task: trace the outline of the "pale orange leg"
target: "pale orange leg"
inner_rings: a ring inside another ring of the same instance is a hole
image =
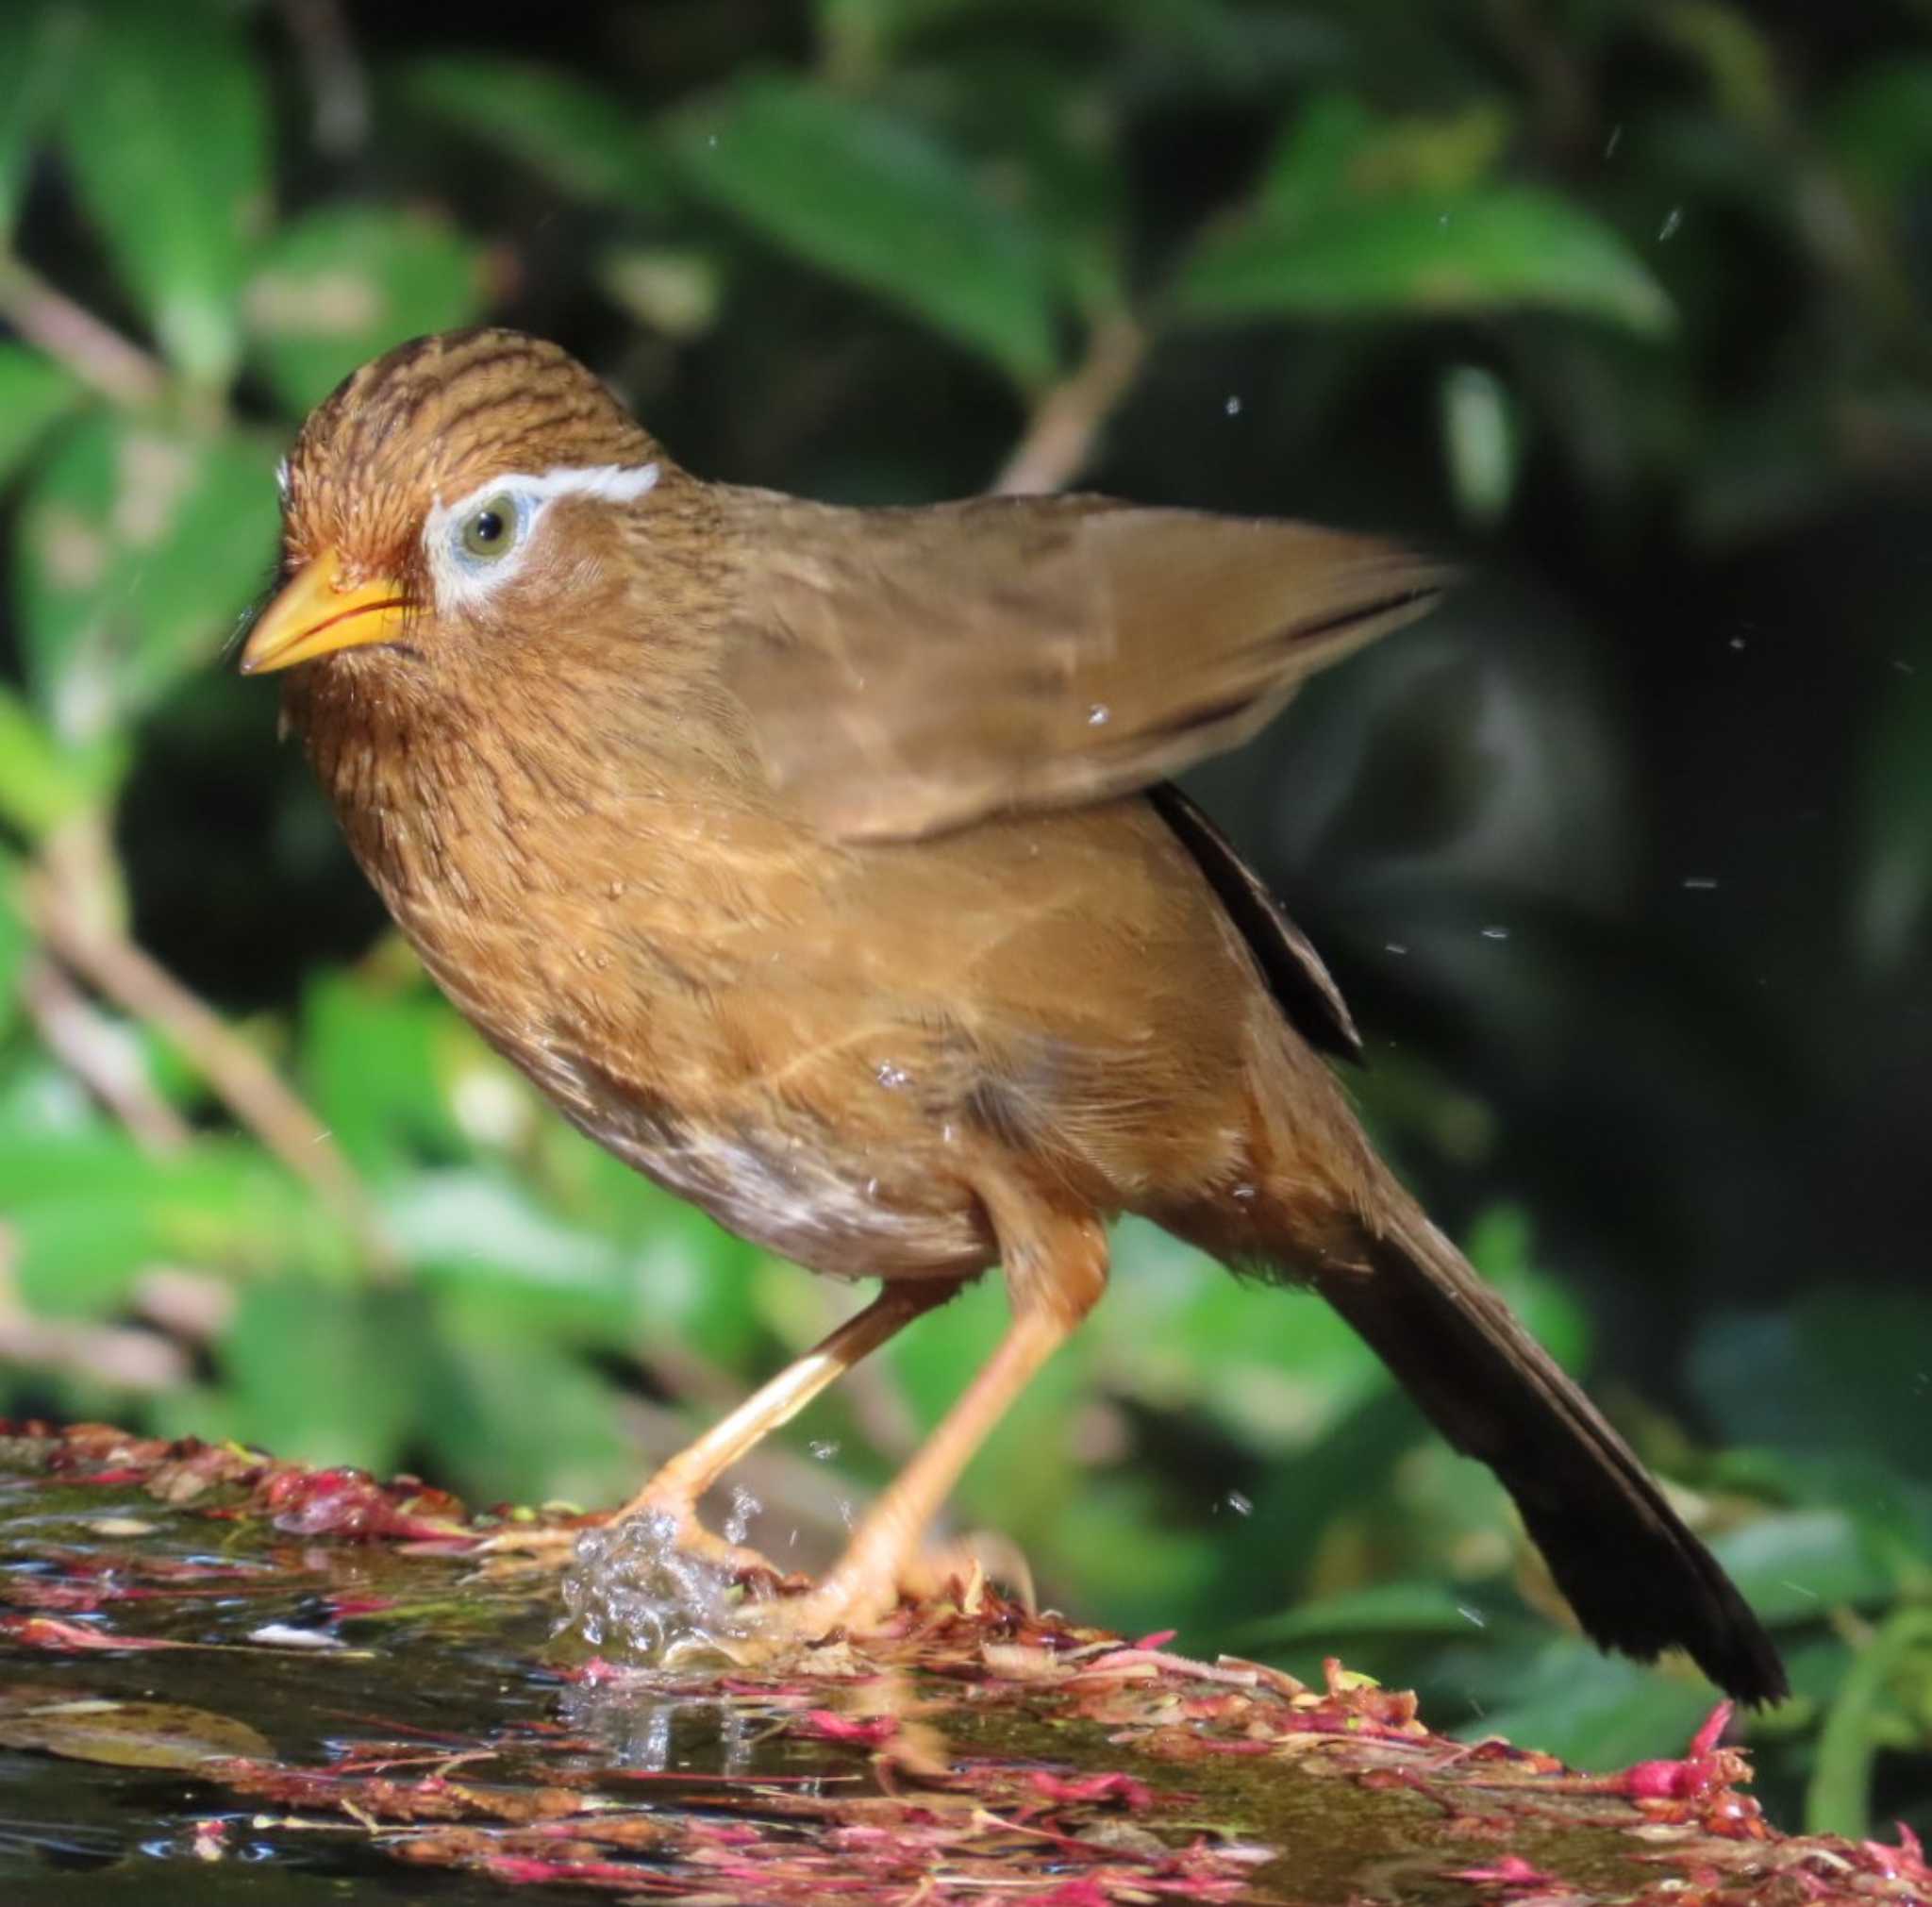
[[[756,1551],[731,1544],[706,1529],[697,1518],[696,1504],[722,1474],[773,1430],[791,1420],[842,1374],[902,1330],[910,1321],[953,1295],[958,1283],[941,1279],[886,1284],[872,1303],[835,1329],[819,1345],[786,1368],[690,1446],[666,1462],[611,1519],[612,1524],[645,1514],[670,1518],[677,1547],[731,1569],[760,1568],[783,1575]],[[495,1550],[568,1550],[579,1532],[574,1530],[506,1530],[493,1536],[486,1547]]]
[[[809,1596],[767,1606],[759,1617],[759,1631],[808,1641],[841,1627],[854,1633],[874,1624],[897,1605],[900,1584],[911,1575],[924,1533],[978,1447],[1047,1358],[1067,1339],[1104,1289],[1108,1261],[1104,1228],[1092,1214],[1065,1215],[1011,1196],[986,1198],[1003,1246],[1013,1318],[997,1349],[930,1437],[868,1513],[841,1559]]]

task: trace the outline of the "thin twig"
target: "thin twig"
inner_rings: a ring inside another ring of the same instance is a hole
[[[369,82],[340,0],[283,0],[281,10],[313,98],[312,136],[319,150],[337,159],[354,156],[367,144],[372,120]]]
[[[101,1014],[52,960],[35,959],[28,963],[20,984],[20,996],[44,1046],[120,1120],[142,1149],[158,1155],[178,1152],[191,1142],[188,1123],[155,1090],[127,1030]]]
[[[1021,438],[991,489],[1003,495],[1058,492],[1073,480],[1091,460],[1100,431],[1132,386],[1147,352],[1147,336],[1130,317],[1117,314],[1095,323],[1084,360],[1069,376],[1041,393]]]
[[[19,259],[0,254],[0,317],[89,386],[116,402],[136,407],[154,402],[165,390],[168,376],[159,362],[42,278]]]
[[[52,952],[123,1010],[159,1031],[187,1058],[241,1124],[346,1219],[375,1264],[392,1267],[395,1255],[380,1231],[360,1182],[326,1130],[264,1059],[187,987],[124,934],[75,901],[50,871],[58,861],[51,857],[24,879],[21,891],[30,927]]]
[[[191,1376],[187,1353],[164,1336],[150,1330],[38,1316],[25,1309],[19,1296],[5,1232],[0,1230],[0,1362],[64,1371],[85,1380],[125,1390],[158,1392],[177,1387]]]

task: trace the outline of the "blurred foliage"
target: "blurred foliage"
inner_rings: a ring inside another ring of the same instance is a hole
[[[1376,523],[1468,547],[1490,579],[1437,621],[1354,662],[1202,787],[1329,948],[1373,1035],[1363,1104],[1436,1207],[1661,1466],[1790,1650],[1798,1700],[1753,1726],[1777,1814],[1850,1832],[1898,1812],[1932,1827],[1932,1296],[1924,1289],[1932,1090],[1932,577],[1924,514],[1932,445],[1932,56],[1924,0],[1746,8],[1724,0],[677,0],[462,18],[461,45],[372,6],[12,0],[0,75],[0,456],[7,578],[0,664],[0,1406],[261,1441],[289,1458],[418,1467],[481,1498],[612,1499],[704,1417],[819,1334],[851,1300],[729,1238],[572,1134],[456,1020],[387,931],[258,690],[218,665],[275,561],[275,460],[307,405],[388,343],[488,315],[558,336],[608,375],[695,468],[858,501],[957,494],[1071,418],[1069,477],[1158,499]],[[1019,1540],[1049,1594],[1099,1619],[1270,1652],[1304,1670],[1322,1648],[1424,1687],[1435,1713],[1603,1764],[1671,1749],[1708,1699],[1694,1678],[1605,1661],[1573,1638],[1496,1486],[1433,1441],[1364,1350],[1318,1306],[1236,1283],[1130,1225],[1113,1294],[974,1465],[958,1510]],[[747,1469],[767,1547],[826,1554],[841,1514],[938,1416],[1001,1325],[996,1280],[923,1323]]]

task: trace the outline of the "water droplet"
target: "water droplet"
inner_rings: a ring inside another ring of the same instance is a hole
[[[869,1177],[865,1184],[865,1196],[870,1199],[876,1199],[879,1194],[879,1179],[875,1177]]]
[[[1747,646],[1747,640],[1741,636],[1737,636],[1730,639],[1728,646],[1734,651],[1742,652]]]
[[[732,1492],[732,1508],[723,1526],[723,1532],[727,1542],[738,1546],[744,1543],[753,1518],[760,1512],[763,1506],[756,1496],[741,1485]]]
[[[1683,878],[1681,884],[1684,889],[1691,891],[1705,892],[1717,890],[1719,883],[1715,877],[1706,876],[1689,876]]]
[[[1406,944],[1391,943],[1385,943],[1385,951],[1398,957],[1407,956],[1410,949]]]
[[[808,1446],[810,1455],[816,1460],[822,1462],[828,1462],[837,1457],[842,1446],[836,1440],[824,1438],[811,1441]]]
[[[1467,1622],[1479,1629],[1486,1628],[1488,1619],[1481,1612],[1465,1605],[1457,1605],[1457,1612]]]
[[[1673,207],[1663,219],[1657,233],[1657,242],[1666,243],[1674,237],[1680,228],[1683,221],[1683,207]]]
[[[1619,123],[1613,126],[1607,137],[1603,155],[1606,159],[1614,157],[1621,143],[1624,129],[1623,124]]]
[[[910,1083],[911,1077],[908,1071],[893,1062],[884,1062],[875,1068],[875,1076],[880,1085],[888,1090],[902,1090]]]
[[[1088,709],[1087,719],[1088,726],[1095,728],[1105,727],[1110,720],[1111,711],[1108,704],[1094,703]]]
[[[1230,1490],[1222,1497],[1222,1504],[1234,1514],[1243,1517],[1252,1515],[1254,1508],[1253,1501],[1241,1492]]]
[[[1482,937],[1494,941],[1507,941],[1510,934],[1510,929],[1505,926],[1485,926],[1481,930]]]
[[[1231,393],[1226,398],[1224,405],[1224,414],[1232,418],[1240,415],[1243,408],[1243,399],[1238,394]]]
[[[836,1512],[843,1527],[849,1531],[855,1528],[857,1521],[857,1516],[854,1503],[849,1499],[840,1497],[836,1503]]]
[[[1230,1196],[1237,1203],[1252,1203],[1257,1196],[1257,1188],[1251,1183],[1240,1182],[1231,1187]]]

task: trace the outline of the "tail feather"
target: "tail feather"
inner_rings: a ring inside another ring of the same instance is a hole
[[[1454,1447],[1488,1464],[1504,1483],[1585,1631],[1601,1645],[1646,1661],[1672,1646],[1684,1648],[1713,1681],[1742,1702],[1764,1705],[1789,1693],[1785,1671],[1771,1639],[1714,1558],[1676,1514],[1633,1451],[1441,1233],[1392,1186],[1391,1207],[1374,1214],[1366,1268],[1318,1272],[1315,1286],[1378,1354]]]

